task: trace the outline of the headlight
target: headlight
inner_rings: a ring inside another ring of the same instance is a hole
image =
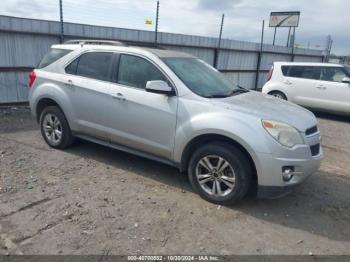
[[[303,140],[299,132],[293,127],[287,124],[275,121],[267,120],[262,120],[262,124],[266,131],[281,144],[284,146],[288,147],[292,147],[298,144],[304,144]]]

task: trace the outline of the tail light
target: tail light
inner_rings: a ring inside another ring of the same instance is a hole
[[[270,81],[272,77],[274,68],[273,65],[268,73],[267,77],[267,81]]]
[[[36,73],[33,71],[29,73],[28,78],[28,83],[30,89],[33,85],[35,81],[36,77]]]

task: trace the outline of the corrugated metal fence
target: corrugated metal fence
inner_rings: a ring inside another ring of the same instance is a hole
[[[0,16],[0,103],[19,102],[27,101],[28,92],[27,83],[27,72],[36,66],[52,44],[59,43],[60,26],[59,22]],[[218,57],[218,69],[224,73],[230,80],[247,88],[263,87],[267,73],[273,61],[292,61],[291,48],[280,46],[264,45],[262,54],[260,54],[260,44],[256,43],[223,39],[219,52],[217,48],[217,38],[167,33],[158,33],[158,44],[165,48],[190,53],[213,65],[216,53]],[[154,32],[128,29],[107,27],[79,24],[65,23],[65,40],[81,38],[117,40],[125,41],[134,44],[152,44],[154,40]],[[294,53],[294,61],[321,62],[323,58],[320,50],[296,49]],[[260,71],[257,70],[259,53],[261,58]]]

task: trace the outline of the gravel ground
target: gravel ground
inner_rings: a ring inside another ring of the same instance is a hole
[[[171,167],[87,142],[79,141],[71,149],[64,151],[50,149],[42,139],[37,125],[26,108],[0,109],[0,254],[210,254],[216,255],[239,254],[350,254],[350,119],[326,115],[318,115],[322,134],[325,156],[320,170],[293,193],[279,200],[259,200],[249,197],[235,207],[223,207],[206,202],[192,192],[186,176]]]

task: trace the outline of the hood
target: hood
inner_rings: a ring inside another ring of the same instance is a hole
[[[211,99],[212,103],[216,106],[228,109],[255,116],[261,119],[278,121],[286,123],[296,128],[303,133],[307,129],[317,124],[317,121],[313,113],[306,109],[286,101],[254,91],[249,92],[226,98],[218,99]]]

